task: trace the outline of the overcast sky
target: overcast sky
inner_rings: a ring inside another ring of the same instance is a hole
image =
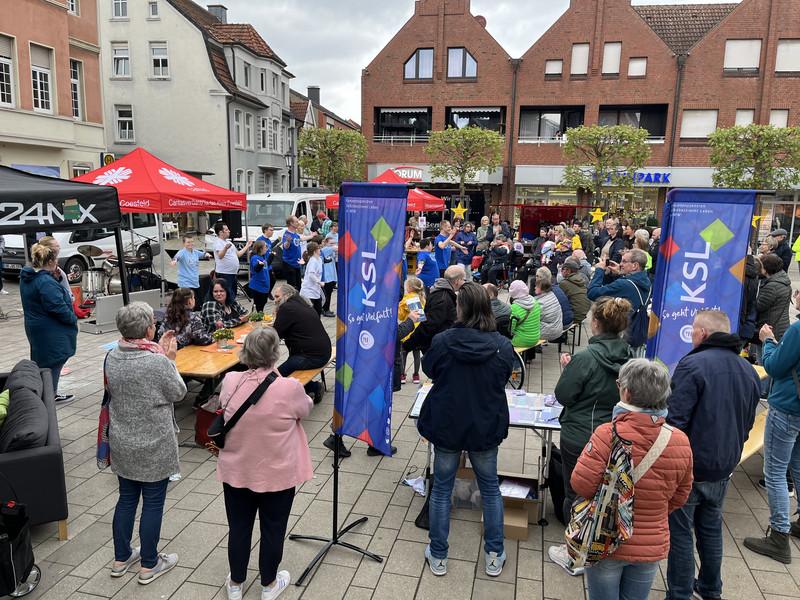
[[[287,63],[289,71],[295,75],[290,87],[306,95],[308,85],[320,85],[322,105],[344,118],[360,122],[360,73],[413,14],[414,0],[260,0],[212,0],[228,7],[228,23],[251,23],[278,55]],[[471,13],[486,17],[487,29],[512,57],[520,57],[568,8],[570,0],[471,0]],[[692,0],[633,0],[633,5],[674,4],[693,3]],[[212,1],[198,0],[205,7]]]

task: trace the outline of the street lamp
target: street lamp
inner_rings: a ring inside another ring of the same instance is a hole
[[[289,192],[291,192],[293,184],[293,164],[294,158],[291,147],[290,147],[289,151],[284,155],[285,161],[286,166],[289,173]]]

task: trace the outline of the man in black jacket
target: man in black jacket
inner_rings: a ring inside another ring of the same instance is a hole
[[[465,281],[465,271],[460,265],[452,265],[445,270],[443,278],[438,278],[431,288],[426,300],[425,309],[426,320],[420,323],[409,338],[403,344],[403,348],[407,353],[417,349],[423,352],[427,351],[434,336],[450,328],[456,318],[456,294]]]
[[[667,401],[669,412],[665,420],[688,436],[692,448],[694,483],[687,503],[669,515],[670,545],[667,573],[667,599],[691,598],[694,591],[702,598],[720,598],[722,593],[721,567],[723,554],[722,511],[732,472],[739,462],[744,444],[752,427],[760,394],[760,380],[752,366],[739,355],[740,341],[738,336],[730,333],[730,321],[724,312],[716,310],[700,310],[695,318],[691,335],[693,348],[678,364],[672,376],[672,392]],[[701,562],[696,583],[693,536],[693,529]]]
[[[780,257],[783,262],[783,270],[787,272],[792,260],[792,253],[791,249],[786,241],[787,233],[785,229],[780,228],[771,232],[770,236],[774,238],[778,243],[778,245],[774,252],[774,253]]]

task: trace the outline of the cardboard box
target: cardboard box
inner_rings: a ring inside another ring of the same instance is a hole
[[[528,515],[527,511],[523,509],[507,508],[504,507],[504,538],[522,541],[528,540]],[[483,517],[481,519],[481,535],[484,532]]]
[[[536,499],[528,498],[523,498],[503,497],[503,504],[505,509],[516,510],[523,510],[527,512],[527,523],[538,523],[539,517],[539,490],[538,479],[534,478],[529,475],[518,473],[498,471],[498,477],[501,481],[505,478],[509,478],[522,483],[530,484],[532,490],[536,496]]]

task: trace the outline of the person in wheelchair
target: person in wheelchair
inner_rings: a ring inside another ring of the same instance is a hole
[[[510,255],[510,248],[504,235],[498,234],[490,244],[489,248],[481,266],[481,283],[490,283],[496,286],[497,282],[498,273],[507,268]]]

